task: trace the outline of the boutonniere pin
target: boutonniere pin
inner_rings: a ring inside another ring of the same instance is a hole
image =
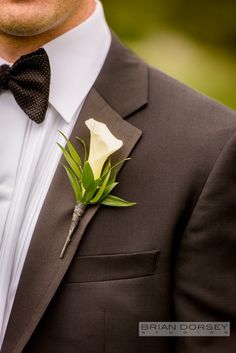
[[[107,206],[126,207],[135,205],[136,203],[127,201],[111,194],[112,190],[117,186],[116,175],[116,166],[131,158],[124,159],[112,166],[110,156],[122,147],[123,141],[116,138],[111,132],[105,124],[90,118],[85,123],[90,131],[90,147],[87,154],[87,148],[85,143],[80,137],[75,137],[83,147],[84,153],[83,160],[72,144],[62,132],[60,132],[67,142],[65,148],[58,143],[58,145],[62,151],[67,163],[64,167],[75,196],[75,205],[68,234],[60,254],[60,258],[63,258],[68,246],[72,240],[73,233],[83,215],[86,208],[90,205],[102,204]]]

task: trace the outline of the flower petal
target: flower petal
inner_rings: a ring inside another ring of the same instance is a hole
[[[105,162],[109,156],[122,147],[123,141],[116,138],[111,132],[108,128],[106,124],[100,122],[94,119],[88,119],[85,123],[88,128],[89,128],[90,132],[90,147],[89,156],[88,160],[90,164],[94,174],[95,179],[99,178],[101,174],[102,169]]]

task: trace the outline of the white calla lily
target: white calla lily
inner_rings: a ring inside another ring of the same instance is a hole
[[[121,148],[123,144],[123,141],[116,138],[111,132],[105,124],[98,121],[94,119],[88,119],[85,123],[90,131],[90,145],[89,156],[88,161],[92,169],[94,176],[95,180],[99,178],[101,174],[105,162],[109,156]]]

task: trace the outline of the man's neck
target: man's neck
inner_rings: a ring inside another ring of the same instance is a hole
[[[96,5],[95,1],[91,1],[87,7],[81,8],[78,13],[74,15],[74,16],[58,26],[44,33],[38,35],[32,36],[24,36],[22,37],[0,32],[0,57],[7,61],[12,63],[14,62],[23,55],[30,53],[66,32],[82,23],[91,16],[95,9]]]

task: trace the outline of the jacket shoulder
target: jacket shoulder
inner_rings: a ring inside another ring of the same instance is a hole
[[[236,112],[202,94],[158,70],[148,66],[149,77],[148,92],[148,102],[145,108],[135,114],[131,119],[143,132],[143,158],[145,159],[148,154],[151,165],[158,165],[158,174],[162,173],[171,180],[169,184],[177,185],[179,180],[179,185],[188,184],[197,184],[199,191],[209,175],[213,167],[228,141],[232,138],[236,130]]]
[[[153,128],[164,136],[169,136],[172,141],[172,146],[175,142],[184,148],[192,150],[193,154],[203,153],[205,157],[214,158],[222,149],[227,140],[233,135],[236,130],[236,112],[220,103],[191,88],[175,79],[160,71],[148,66],[149,74],[149,86],[148,103],[146,111],[147,119],[151,123]]]
[[[173,118],[176,123],[181,123],[186,126],[193,127],[206,130],[225,128],[236,128],[236,112],[211,98],[193,89],[179,81],[158,70],[148,66],[149,76],[149,101],[150,107],[154,104],[159,109],[168,116]]]

